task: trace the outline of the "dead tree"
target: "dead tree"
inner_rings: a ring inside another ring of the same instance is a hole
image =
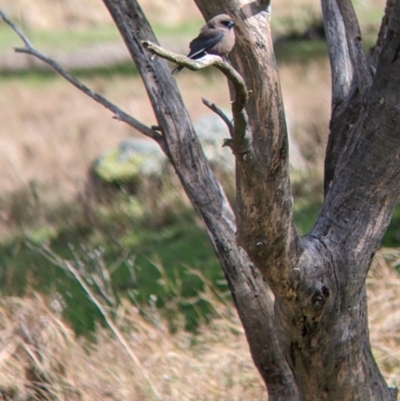
[[[168,58],[193,69],[205,66],[159,48],[151,28],[136,0],[103,0],[120,32],[143,80],[157,120],[157,129],[147,127],[77,81],[50,60],[35,50],[25,38],[25,47],[16,50],[32,54],[49,63],[75,85],[111,110],[115,115],[158,143],[171,162],[192,204],[204,221],[229,286],[246,334],[253,359],[266,385],[270,401],[392,401],[397,399],[397,390],[388,388],[372,356],[368,330],[366,285],[367,273],[399,197],[400,171],[400,1],[389,0],[376,45],[368,59],[364,54],[358,22],[350,0],[321,0],[332,71],[332,111],[329,140],[326,151],[324,187],[325,197],[323,208],[310,234],[300,238],[293,222],[293,206],[288,169],[288,143],[283,104],[270,33],[270,2],[266,0],[194,0],[206,19],[223,12],[232,16],[236,25],[236,45],[231,57],[233,68],[215,56],[209,61],[224,72],[231,84],[233,123],[224,118],[232,136],[224,144],[231,147],[236,159],[237,207],[235,216],[220,185],[216,180],[206,160],[174,79],[163,58]],[[267,293],[264,280],[273,292],[274,300]]]

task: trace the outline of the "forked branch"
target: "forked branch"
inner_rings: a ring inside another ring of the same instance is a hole
[[[26,47],[16,47],[14,50],[18,53],[25,53],[33,56],[39,59],[51,67],[69,82],[81,91],[113,113],[115,119],[123,121],[143,134],[159,142],[163,140],[162,136],[154,130],[134,118],[104,97],[96,92],[92,90],[64,69],[54,60],[36,49],[29,40],[15,24],[0,10],[0,17],[21,39]]]
[[[243,148],[246,142],[245,140],[247,125],[247,115],[245,109],[249,95],[245,82],[239,73],[227,62],[219,56],[211,55],[198,60],[194,60],[182,55],[165,49],[149,41],[145,40],[141,44],[152,53],[172,62],[176,63],[189,69],[195,71],[212,65],[221,71],[233,85],[235,92],[235,98],[232,102],[232,109],[234,125],[228,123],[228,127],[232,137],[232,141],[226,142],[225,146],[231,146],[235,153],[240,153],[239,149]],[[221,117],[226,121],[220,113],[216,113]],[[212,111],[216,112],[215,107]]]
[[[328,45],[329,55],[331,67],[332,85],[332,109],[335,109],[337,105],[341,103],[345,100],[349,93],[353,77],[353,68],[346,39],[346,33],[342,16],[335,0],[323,0],[322,7],[326,37]]]

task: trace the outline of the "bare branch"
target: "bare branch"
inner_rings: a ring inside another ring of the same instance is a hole
[[[149,41],[142,41],[142,45],[151,52],[165,59],[183,66],[191,70],[198,70],[212,65],[219,69],[228,79],[234,86],[236,93],[235,105],[237,110],[243,110],[248,100],[248,91],[245,82],[239,73],[227,62],[223,60],[220,56],[212,55],[206,55],[208,56],[198,60],[193,60],[187,57],[165,49]]]
[[[159,56],[152,60],[151,53],[143,51],[143,40],[155,43],[156,39],[139,5],[137,0],[103,0],[120,31],[142,77],[159,124],[165,133],[166,153],[174,167],[190,200],[205,222],[212,243],[224,272],[249,341],[250,348],[256,364],[271,393],[270,400],[298,400],[296,387],[292,373],[280,347],[275,328],[273,301],[267,292],[260,273],[255,269],[244,249],[237,245],[235,216],[220,185],[216,181],[204,156],[189,119],[188,114],[176,87],[176,83],[164,59]],[[267,115],[276,103],[273,96],[269,96],[265,102],[260,98],[254,98],[253,93],[249,100]],[[260,62],[253,67],[265,71],[266,81],[247,82],[248,87],[263,88],[269,76],[270,69]],[[223,9],[231,15],[236,15],[228,5],[219,2],[219,12]],[[272,184],[270,189],[282,199],[284,192],[276,190],[276,186]],[[249,40],[250,46],[260,43],[251,36]],[[263,142],[260,148],[269,149],[270,142]],[[252,64],[261,59],[242,58]],[[218,3],[204,0],[208,7]],[[277,138],[276,131],[270,130],[272,138]],[[262,179],[269,178],[272,174],[263,174]],[[265,31],[260,29],[261,37],[265,38]],[[271,53],[263,52],[272,60]],[[253,107],[249,107],[248,113],[253,112]],[[270,126],[258,123],[260,127]],[[275,173],[274,180],[280,180]],[[238,102],[233,102],[233,109]],[[266,207],[271,210],[269,202]],[[278,123],[271,127],[279,127]],[[262,205],[267,202],[257,202]]]
[[[22,32],[19,28],[20,27],[16,26],[0,9],[0,16],[6,24],[8,24],[12,29],[20,38],[24,43],[27,48],[33,48],[33,46],[31,42],[29,40]]]
[[[326,197],[340,161],[340,158],[345,148],[350,135],[351,128],[356,122],[359,117],[362,104],[361,103],[361,97],[359,91],[356,90],[355,86],[353,86],[347,98],[336,107],[333,110],[330,125],[330,132],[328,142],[326,149],[325,162],[324,195]]]
[[[234,129],[233,125],[231,121],[225,113],[213,103],[202,97],[202,101],[204,105],[205,105],[222,119],[227,126],[230,134],[232,138],[234,135]]]
[[[398,55],[400,47],[399,23],[400,17],[400,4],[397,0],[392,12],[385,45],[382,50],[374,80],[374,85],[367,98],[362,112],[348,129],[348,138],[339,160],[331,186],[327,194],[324,205],[311,234],[322,239],[340,251],[340,259],[344,270],[345,282],[350,294],[364,286],[371,259],[377,249],[390,221],[394,206],[398,203],[400,183],[400,166],[398,160],[400,144],[396,135],[399,129],[399,115],[400,93],[398,89],[400,82],[399,70],[400,62]]]
[[[325,31],[328,44],[329,54],[331,67],[332,85],[332,110],[347,97],[349,93],[354,74],[348,48],[345,29],[342,16],[335,0],[324,0],[322,3],[322,7]]]
[[[367,62],[362,48],[360,32],[356,16],[351,4],[347,3],[347,0],[322,0],[325,30],[328,44],[331,67],[332,83],[332,113],[329,139],[326,150],[325,165],[324,192],[326,197],[334,176],[342,153],[346,146],[349,136],[350,127],[354,125],[358,118],[360,109],[365,98],[365,94],[372,82],[371,69]]]
[[[232,141],[226,142],[226,146],[230,146],[235,154],[250,153],[249,142],[246,138],[247,121],[248,121],[245,109],[249,95],[245,82],[239,73],[227,62],[220,57],[213,55],[209,55],[198,60],[193,60],[187,57],[165,49],[149,41],[145,40],[141,42],[143,46],[153,53],[163,58],[193,70],[198,70],[213,65],[222,72],[233,86],[236,96],[232,103],[233,123],[233,132],[231,131]]]
[[[143,134],[159,142],[163,141],[163,136],[134,118],[122,110],[117,106],[101,95],[95,92],[81,82],[65,70],[54,60],[36,49],[28,39],[16,25],[11,21],[7,17],[4,13],[0,11],[0,16],[21,39],[24,43],[26,47],[16,47],[14,50],[18,53],[23,53],[31,55],[39,59],[54,69],[58,73],[74,86],[97,102],[99,103],[109,110],[114,113],[114,118],[118,120],[123,121]]]
[[[381,25],[378,37],[377,42],[370,55],[369,60],[368,60],[373,73],[375,73],[380,54],[384,45],[386,41],[389,27],[389,23],[394,7],[396,0],[387,0],[385,9],[385,13],[382,19]]]
[[[368,91],[372,83],[372,78],[366,59],[362,43],[361,33],[356,14],[352,4],[350,0],[336,0],[342,17],[346,34],[347,44],[351,61],[355,74],[358,87],[362,97],[364,98]]]

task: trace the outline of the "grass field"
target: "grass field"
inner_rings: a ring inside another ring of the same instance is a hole
[[[5,292],[23,294],[27,283],[46,292],[66,286],[74,297],[68,297],[66,315],[72,318],[79,333],[93,328],[95,314],[76,285],[26,246],[25,240],[36,242],[50,241],[52,247],[66,258],[69,254],[67,242],[78,246],[83,243],[92,248],[105,247],[107,262],[127,249],[135,256],[138,280],[132,288],[140,291],[140,299],[147,300],[149,295],[156,290],[159,274],[152,261],[158,258],[171,274],[177,269],[183,277],[183,265],[204,269],[209,278],[222,281],[222,275],[203,227],[193,216],[187,200],[183,210],[180,206],[160,204],[158,209],[143,216],[130,206],[129,196],[124,201],[118,198],[109,205],[93,203],[86,193],[89,167],[98,155],[116,145],[125,137],[138,135],[126,126],[111,119],[111,115],[59,79],[44,75],[22,76],[18,75],[5,77],[0,84],[4,97],[0,98],[0,117],[4,123],[0,136],[6,151],[0,155],[0,164],[5,167],[2,184],[0,232],[1,236],[0,255]],[[329,85],[326,61],[309,62],[305,64],[282,65],[281,74],[287,101],[286,108],[291,115],[296,137],[301,138],[300,144],[303,149],[320,149],[320,153],[305,154],[315,173],[306,172],[299,177],[296,192],[299,201],[296,208],[300,229],[306,233],[311,227],[321,201],[321,187],[320,183],[323,148],[326,138],[329,107]],[[154,124],[154,119],[140,82],[135,73],[83,76],[85,82],[149,124]],[[194,121],[208,112],[201,103],[202,95],[225,108],[229,107],[228,92],[220,75],[183,73],[179,78],[179,83]],[[316,82],[322,82],[315,99],[307,95]],[[125,281],[127,271],[123,266],[116,274],[116,281]],[[190,250],[193,241],[197,242],[198,256]],[[185,292],[192,285],[187,276],[184,281]],[[293,113],[298,102],[302,104],[302,113]],[[313,203],[300,201],[312,196]],[[318,115],[318,119],[309,120],[308,115]],[[76,296],[79,300],[79,308],[74,306]],[[298,74],[304,77],[297,83]],[[150,194],[154,199],[161,195]],[[29,274],[25,273],[29,264]]]
[[[2,122],[0,164],[3,168],[3,178],[0,183],[0,258],[5,285],[3,291],[8,294],[23,294],[28,284],[47,292],[67,285],[73,295],[67,302],[78,332],[93,328],[92,309],[87,302],[79,303],[88,308],[85,312],[73,310],[73,299],[77,296],[84,299],[78,288],[48,262],[27,247],[26,241],[36,243],[47,241],[63,256],[69,255],[68,242],[76,247],[82,244],[91,248],[104,247],[107,263],[127,249],[136,259],[138,282],[132,287],[141,289],[140,299],[145,300],[155,289],[159,272],[153,263],[156,259],[172,273],[175,267],[183,275],[183,265],[205,269],[209,277],[219,281],[222,276],[201,223],[196,220],[185,199],[184,206],[160,205],[156,213],[138,214],[129,198],[106,205],[97,204],[87,197],[88,172],[93,161],[98,155],[117,145],[123,138],[139,135],[124,124],[116,122],[109,113],[52,73],[36,71],[0,74],[0,118]],[[278,43],[276,48],[286,111],[289,116],[294,138],[309,166],[306,172],[294,172],[292,178],[295,200],[295,216],[300,232],[305,233],[312,227],[322,201],[322,174],[324,149],[327,138],[330,107],[330,81],[326,47],[322,40],[295,40]],[[57,3],[42,0],[26,3],[16,1],[12,5],[0,1],[1,6],[19,21],[38,46],[50,52],[60,48],[67,53],[82,47],[114,41],[119,37],[105,10],[97,1],[88,1],[84,12],[74,1]],[[98,70],[77,71],[78,76],[93,89],[101,93],[147,124],[154,124],[155,120],[143,86],[133,67],[122,65]],[[185,71],[177,79],[193,121],[209,113],[200,101],[203,95],[223,108],[229,108],[229,94],[223,77],[217,72],[192,73]],[[167,18],[160,18],[164,5],[154,0],[143,3],[160,37],[180,38],[193,35],[201,23],[199,14],[190,2],[172,2]],[[289,8],[285,2],[274,4],[274,29],[280,34],[300,33],[320,18],[319,1],[301,1]],[[376,32],[380,19],[381,1],[358,1],[355,5],[362,16],[363,30]],[[200,246],[201,256],[192,255],[189,243],[177,240],[189,227]],[[384,244],[395,246],[399,241],[397,212]],[[4,26],[0,26],[0,51],[16,39]],[[124,281],[128,272],[122,268],[115,273],[115,281]],[[186,198],[178,191],[176,196]]]
[[[99,327],[90,340],[76,337],[71,329],[59,315],[64,305],[58,296],[44,297],[34,293],[24,298],[4,297],[0,300],[0,340],[3,346],[0,361],[0,387],[2,395],[8,399],[109,400],[123,399],[158,400],[230,400],[257,400],[266,399],[264,386],[252,362],[242,327],[230,302],[224,302],[223,294],[206,285],[200,297],[213,306],[214,319],[208,323],[201,322],[196,334],[185,331],[184,324],[176,315],[174,330],[170,331],[170,320],[166,320],[152,304],[144,308],[133,307],[130,301],[122,301],[117,308],[103,307],[113,325],[113,329]],[[385,249],[378,253],[368,279],[370,331],[374,355],[389,384],[398,386],[400,377],[399,356],[399,319],[400,279],[394,268],[400,263],[399,250]]]

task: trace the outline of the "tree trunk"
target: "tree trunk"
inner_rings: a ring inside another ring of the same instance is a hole
[[[240,40],[235,47],[234,64],[252,91],[247,110],[249,119],[248,132],[250,154],[244,160],[237,156],[238,212],[238,239],[275,294],[275,316],[281,347],[291,367],[302,400],[395,400],[396,394],[390,391],[373,359],[369,342],[365,282],[372,259],[389,222],[392,211],[398,199],[399,177],[399,131],[397,124],[399,98],[398,84],[394,82],[398,65],[397,54],[399,47],[394,14],[386,45],[382,51],[375,76],[371,76],[367,62],[363,54],[358,25],[350,1],[323,1],[332,68],[333,108],[331,139],[327,151],[327,159],[332,158],[326,178],[326,198],[323,209],[311,234],[299,241],[293,225],[290,187],[288,181],[286,129],[270,35],[268,13],[254,3],[226,1],[214,2],[195,0],[206,19],[222,10],[236,16]]]
[[[220,185],[216,180],[205,158],[174,80],[162,58],[154,58],[142,45],[143,40],[156,42],[154,35],[136,0],[103,0],[119,29],[143,79],[162,134],[153,135],[173,165],[191,202],[204,221],[225,275],[245,331],[254,361],[267,387],[270,401],[358,401],[397,400],[397,392],[388,388],[373,358],[369,340],[365,280],[369,268],[399,197],[400,160],[400,73],[400,2],[389,1],[377,46],[369,60],[364,56],[358,23],[350,0],[322,0],[332,71],[332,120],[325,167],[325,203],[311,234],[300,239],[293,222],[293,207],[288,168],[288,144],[283,105],[270,31],[270,6],[268,1],[232,0],[194,0],[206,19],[225,11],[235,20],[237,41],[232,56],[233,66],[243,77],[250,94],[244,111],[238,105],[232,85],[234,126],[230,145],[236,158],[237,208],[235,216]],[[263,279],[275,295],[274,303],[266,290]]]

